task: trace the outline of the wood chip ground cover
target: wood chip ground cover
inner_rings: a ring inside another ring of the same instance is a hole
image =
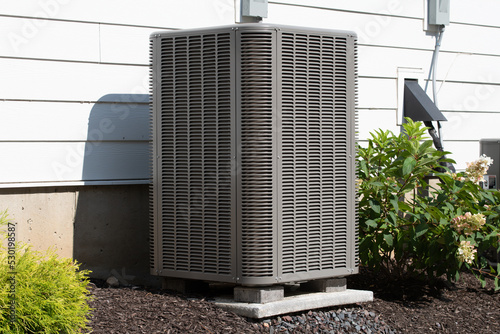
[[[373,314],[396,332],[409,333],[500,333],[500,292],[494,293],[490,281],[484,290],[470,273],[464,273],[460,281],[450,287],[443,283],[435,289],[415,281],[389,282],[363,269],[360,274],[348,278],[348,288],[372,290],[375,296],[374,302],[360,305],[346,305],[341,308],[356,314]],[[259,333],[280,332],[272,327],[284,319],[291,319],[290,315],[258,320],[248,319],[220,309],[207,300],[208,296],[198,295],[194,297],[150,289],[116,288],[108,288],[100,281],[90,287],[95,298],[90,304],[94,309],[90,325],[93,333],[237,333]],[[298,326],[290,332],[297,333],[322,333],[321,327]],[[337,307],[330,310],[312,310],[318,312],[313,318],[334,311],[341,311]],[[308,311],[304,311],[302,317],[306,320]],[[295,318],[301,318],[299,312]],[[346,330],[338,333],[350,332]]]

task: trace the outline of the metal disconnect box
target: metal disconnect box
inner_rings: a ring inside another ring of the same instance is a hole
[[[151,271],[153,275],[260,286],[343,276],[358,273],[355,155],[357,69],[356,36],[350,32],[312,29],[264,24],[244,24],[235,26],[190,30],[158,32],[151,35],[152,139],[151,232]]]
[[[488,177],[488,187],[486,188],[493,189],[498,189],[498,185],[496,180],[500,180],[500,139],[480,139],[480,155],[484,154],[489,157],[493,159],[493,163],[488,169],[487,174],[495,177]],[[490,178],[492,182],[490,184]]]

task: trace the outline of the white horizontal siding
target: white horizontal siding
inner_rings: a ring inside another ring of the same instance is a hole
[[[148,176],[147,162],[149,130],[147,96],[149,88],[149,35],[156,30],[214,26],[234,23],[234,0],[139,1],[135,0],[108,1],[34,0],[18,1],[2,1],[0,12],[0,142],[0,154],[13,163],[0,167],[0,187],[30,182],[62,182],[69,185],[84,182],[144,182]],[[359,137],[363,141],[377,128],[399,131],[396,121],[397,95],[397,67],[421,68],[427,74],[434,46],[434,38],[423,31],[424,0],[409,1],[395,0],[269,0],[269,16],[264,22],[356,31],[359,39]],[[500,7],[498,0],[454,0],[451,5],[451,23],[444,33],[438,67],[439,106],[449,121],[443,123],[445,149],[453,151],[458,168],[465,168],[465,162],[474,160],[479,152],[479,138],[498,137],[496,125],[500,119],[500,43],[500,23],[497,18]],[[88,154],[73,154],[86,149]]]
[[[326,9],[345,12],[353,12],[369,14],[380,14],[397,16],[416,17],[422,17],[423,11],[423,2],[417,1],[385,0],[387,1],[359,0],[355,1],[349,0],[338,0],[334,1],[328,0],[270,0],[269,2],[273,4],[294,5],[302,7],[315,7],[319,9]]]
[[[362,109],[397,109],[397,96],[395,93],[397,87],[397,83],[396,79],[378,78],[358,78],[358,107]]]
[[[148,0],[144,1],[130,0],[88,0],[84,1],[64,0],[2,0],[2,14],[36,17],[47,17],[58,19],[74,21],[100,22],[110,24],[147,26],[148,27],[175,27],[180,28],[209,26],[234,23],[234,0],[184,0],[180,1],[168,0]]]
[[[441,110],[446,111],[471,111],[494,112],[500,112],[500,85],[484,83],[482,84],[458,82],[444,82],[438,81],[437,85],[440,89],[438,93],[438,105]],[[360,77],[358,81],[358,107],[362,109],[397,109],[397,80],[392,78]],[[431,93],[431,83],[427,91]]]
[[[36,102],[0,102],[0,106],[2,121],[0,125],[0,142],[11,141],[42,141],[46,142],[53,141],[141,141],[148,140],[149,122],[149,107],[147,103],[147,95],[124,95],[112,98],[116,100],[129,101],[134,100],[138,103],[107,103],[103,102],[95,103],[58,103]]]
[[[481,113],[459,112],[445,112],[443,113],[448,120],[448,122],[443,122],[442,125],[446,135],[446,139],[452,141],[478,141],[483,138],[500,138],[500,132],[498,128],[494,126],[490,126],[490,124],[496,125],[500,125],[500,113]]]
[[[112,100],[133,101],[138,103],[106,103],[102,102],[93,104],[32,102],[0,102],[1,115],[4,121],[0,125],[0,152],[9,158],[9,163],[0,166],[0,186],[11,186],[14,182],[33,183],[40,182],[40,186],[46,182],[65,183],[79,181],[97,181],[106,182],[124,180],[132,180],[142,182],[148,178],[148,148],[149,108],[144,102],[147,96],[141,95],[133,96],[112,97]]]
[[[453,153],[447,156],[447,157],[452,159],[456,162],[455,166],[461,170],[465,170],[467,163],[477,160],[479,158],[480,154],[479,155],[480,149],[479,142],[475,141],[454,141],[444,140],[443,145],[445,150]]]
[[[0,59],[0,73],[2,73],[2,80],[0,80],[0,99],[39,100],[72,101],[99,101],[102,97],[112,94],[147,94],[149,90],[149,71],[147,66],[106,65],[108,64],[62,62],[19,59]]]
[[[411,1],[403,0],[386,0],[382,1],[364,0],[359,0],[355,1],[349,0],[338,0],[334,1],[328,0],[268,0],[272,4],[281,4],[314,7],[339,11],[355,12],[371,14],[380,14],[416,18],[423,18],[424,12],[424,2],[416,0]],[[466,0],[454,0],[451,2],[450,19],[451,22],[478,25],[498,26],[498,18],[494,15],[487,14],[500,12],[500,2],[497,0],[478,0],[474,1]]]
[[[403,18],[396,16],[389,16],[374,14],[328,10],[318,8],[295,6],[290,6],[278,4],[269,4],[269,17],[266,22],[278,22],[283,24],[307,26],[328,29],[350,30],[356,32],[360,43],[367,44],[390,46],[401,46],[410,45],[415,48],[431,49],[433,41],[422,33],[422,20]]]
[[[33,19],[23,18],[4,17],[0,16],[0,47],[3,57],[16,57],[68,61],[137,64],[147,65],[149,60],[149,35],[159,28],[151,28],[117,25],[108,25],[96,23],[88,23],[40,19],[36,21],[43,26],[39,27],[33,23]]]
[[[318,8],[272,4],[269,7],[269,17],[268,22],[274,22],[278,21],[285,24],[296,25],[298,21],[301,25],[329,29],[352,30],[358,34],[359,43],[370,45],[389,46],[401,48],[433,50],[435,42],[431,36],[427,36],[423,30],[423,19],[403,17],[395,15],[387,15],[340,11]],[[495,27],[482,27],[452,23],[446,30],[442,46],[443,51],[465,52],[496,55],[500,54],[500,44],[490,42],[500,37],[500,31]]]
[[[500,113],[500,86],[497,84],[477,84],[454,82],[448,82],[443,84],[438,94],[438,105],[441,110],[446,111],[460,111],[471,112],[476,111]],[[491,115],[489,114],[484,114],[482,118],[484,122],[488,122],[489,126],[494,126],[486,115]],[[474,114],[470,117],[481,117],[481,114]]]
[[[362,76],[379,77],[397,77],[397,67],[403,67],[420,68],[426,73],[428,73],[432,57],[432,51],[428,50],[398,49],[400,48],[384,47],[359,46],[359,71]],[[439,61],[437,69],[437,79],[442,81],[475,82],[493,84],[500,84],[500,67],[498,67],[500,60],[500,56],[490,56],[476,55],[468,53],[440,52],[438,59]],[[445,34],[444,38],[448,38]]]
[[[100,54],[100,62],[119,63],[125,63],[149,65],[149,36],[158,29],[135,27],[108,25],[100,25],[100,41],[101,45]]]
[[[0,186],[7,186],[11,183],[59,182],[86,181],[133,180],[145,180],[149,177],[148,172],[148,142],[43,142],[0,142],[0,151],[9,161],[0,165]]]
[[[376,133],[373,131],[380,129],[389,130],[396,134],[400,133],[400,127],[396,125],[397,116],[396,113],[396,109],[387,110],[359,109],[358,112],[358,138],[363,141],[371,137],[370,133]]]
[[[479,0],[475,1],[465,0],[454,0],[451,2],[450,19],[453,22],[458,22],[479,25],[488,25],[498,27],[499,25],[498,16],[494,13],[500,13],[500,2],[496,0]]]
[[[63,22],[44,20],[35,21],[42,27],[38,27],[31,19],[7,17],[0,16],[0,44],[1,56],[16,57],[29,57],[47,59],[74,60],[99,62],[99,26],[75,22]]]

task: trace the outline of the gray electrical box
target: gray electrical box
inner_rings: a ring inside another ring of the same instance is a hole
[[[428,0],[428,25],[448,25],[450,22],[450,0]]]
[[[241,12],[242,16],[256,17],[267,18],[268,12],[268,0],[241,0]]]

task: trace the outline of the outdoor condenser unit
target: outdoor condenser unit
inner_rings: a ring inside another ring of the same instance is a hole
[[[350,32],[313,29],[265,24],[245,24],[235,26],[160,32],[151,35],[152,82],[152,130],[151,249],[151,273],[160,276],[261,286],[344,276],[358,272],[355,172],[356,90],[357,84],[356,61],[356,36]]]

